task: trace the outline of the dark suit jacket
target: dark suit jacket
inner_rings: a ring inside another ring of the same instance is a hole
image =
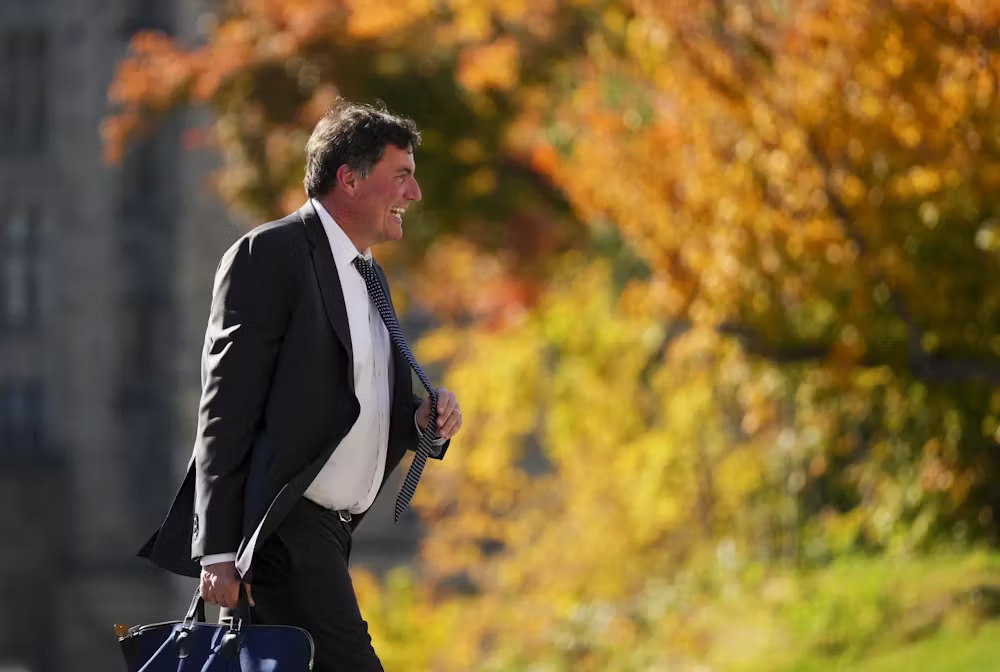
[[[325,231],[313,206],[308,201],[297,213],[259,227],[239,239],[222,257],[216,276],[202,362],[202,393],[194,451],[186,476],[161,527],[138,553],[166,569],[187,576],[200,575],[199,556],[238,550],[237,567],[246,579],[255,548],[263,543],[299,499],[358,418],[360,407],[354,392],[352,349],[343,291]],[[381,489],[408,449],[414,450],[419,439],[413,418],[420,399],[412,394],[410,367],[396,346],[392,346],[393,381],[387,458]],[[390,296],[383,271],[375,265],[386,294]],[[358,525],[364,514],[353,517],[352,526]],[[437,457],[443,457],[447,443]]]

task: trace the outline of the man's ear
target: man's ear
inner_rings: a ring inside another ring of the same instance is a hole
[[[338,169],[336,175],[336,181],[338,188],[351,195],[353,195],[358,183],[359,179],[352,169],[343,163]]]

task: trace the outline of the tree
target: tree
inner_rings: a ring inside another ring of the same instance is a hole
[[[394,262],[420,307],[433,311],[441,324],[421,342],[417,356],[447,364],[447,382],[462,398],[466,425],[459,450],[427,473],[416,504],[433,525],[423,547],[419,582],[398,577],[381,589],[362,578],[376,638],[388,657],[424,669],[515,669],[523,661],[547,662],[551,669],[641,669],[656,662],[680,668],[697,653],[702,632],[682,588],[696,592],[703,567],[739,577],[759,566],[818,563],[852,550],[915,551],[937,543],[995,538],[1000,427],[1000,258],[1000,119],[998,93],[1000,3],[929,0],[778,2],[771,0],[547,0],[543,2],[403,0],[375,10],[359,0],[248,0],[230,3],[204,47],[188,49],[155,34],[138,37],[111,90],[122,111],[106,126],[111,150],[178,104],[209,103],[215,112],[214,136],[227,161],[219,183],[225,197],[260,214],[276,214],[299,204],[300,148],[310,125],[339,92],[366,99],[378,96],[416,118],[426,133],[418,161],[428,205]]]

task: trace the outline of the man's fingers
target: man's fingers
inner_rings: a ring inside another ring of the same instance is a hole
[[[437,408],[439,416],[444,415],[450,403],[453,406],[455,402],[455,396],[444,388],[440,388],[437,390],[438,396],[438,401]]]
[[[239,584],[235,583],[230,583],[223,587],[216,587],[219,589],[210,591],[209,595],[202,594],[206,601],[221,607],[231,608],[236,606],[238,602],[239,590]]]
[[[442,438],[449,439],[455,435],[462,424],[462,417],[460,409],[456,407],[452,411],[445,419],[445,423],[439,432],[439,436]]]
[[[461,416],[458,412],[454,412],[450,417],[447,423],[440,433],[441,438],[449,439],[453,437],[461,426]]]
[[[239,598],[240,584],[235,582],[226,592],[226,600],[228,604],[224,605],[228,607],[236,606]]]
[[[239,594],[242,586],[234,567],[228,572],[225,567],[221,571],[203,570],[200,585],[200,591],[203,598],[208,603],[228,608],[234,607],[238,604]]]
[[[459,409],[456,396],[444,388],[438,388],[437,393],[436,423],[438,436],[442,438],[449,439],[454,436],[462,424],[461,410]],[[427,404],[428,399],[425,399],[423,404]]]
[[[450,416],[457,409],[457,401],[453,394],[443,391],[438,398],[438,427],[442,429]]]
[[[248,600],[250,606],[252,607],[256,606],[252,596],[251,585],[249,584],[243,584],[245,587]]]

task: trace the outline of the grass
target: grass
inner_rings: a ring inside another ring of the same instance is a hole
[[[1000,622],[992,622],[977,628],[944,628],[919,641],[898,646],[863,658],[850,660],[809,657],[789,667],[784,668],[783,672],[994,672],[1000,669]]]
[[[903,560],[887,558],[852,558],[804,575],[778,577],[762,584],[758,597],[758,622],[769,622],[771,632],[779,632],[775,645],[739,665],[718,668],[743,672],[992,672],[1000,670],[1000,555],[982,552]]]

